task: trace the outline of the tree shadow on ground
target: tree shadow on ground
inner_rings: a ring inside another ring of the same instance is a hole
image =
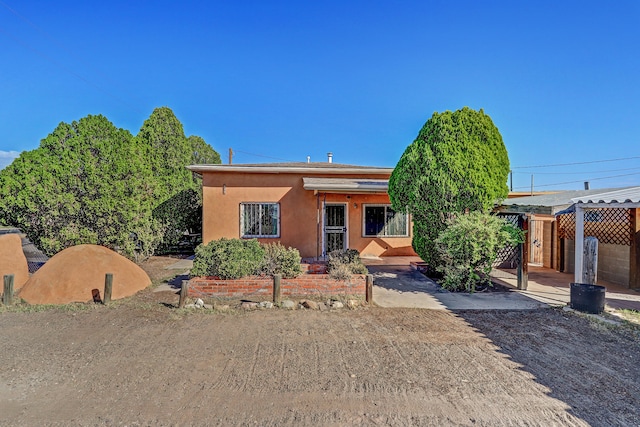
[[[177,275],[173,278],[167,281],[167,284],[173,289],[180,290],[182,287],[182,282],[185,280],[189,280],[189,275],[187,274],[179,274],[181,275]]]
[[[403,292],[421,292],[425,293],[442,292],[446,292],[435,282],[416,270],[407,270],[406,266],[399,266],[395,269],[393,265],[387,265],[383,266],[367,266],[367,268],[374,278],[374,285],[387,289]]]
[[[491,310],[487,311],[456,311],[457,315],[486,337],[523,370],[533,375],[538,383],[550,389],[548,395],[569,405],[568,412],[592,425],[624,426],[631,425],[640,425],[640,381],[640,345],[637,333],[624,328],[612,329],[592,321],[585,317],[555,309],[540,309],[528,311]]]

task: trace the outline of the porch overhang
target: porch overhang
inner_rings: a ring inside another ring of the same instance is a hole
[[[369,179],[347,178],[325,178],[303,177],[303,189],[315,192],[313,194],[322,193],[357,194],[387,194],[388,188],[388,179]]]

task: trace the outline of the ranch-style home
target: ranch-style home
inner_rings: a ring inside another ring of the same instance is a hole
[[[298,249],[303,258],[321,258],[331,251],[345,249],[356,249],[365,257],[416,255],[411,245],[412,226],[410,215],[392,210],[387,190],[392,168],[357,166],[333,163],[330,156],[327,162],[208,165],[192,165],[187,168],[202,177],[203,212],[203,243],[222,238],[255,238],[264,243],[275,242]]]

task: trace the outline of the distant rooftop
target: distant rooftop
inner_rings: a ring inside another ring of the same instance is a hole
[[[576,202],[583,202],[594,198],[604,201],[605,199],[611,201],[615,195],[626,198],[636,195],[640,192],[640,187],[624,187],[622,188],[613,188],[582,190],[573,190],[557,192],[557,193],[534,196],[513,198],[505,200],[499,210],[502,212],[548,214],[553,215],[568,208]]]

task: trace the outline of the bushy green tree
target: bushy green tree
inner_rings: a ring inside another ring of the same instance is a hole
[[[162,242],[166,246],[176,243],[182,231],[188,229],[198,230],[201,225],[201,205],[200,184],[184,166],[201,161],[219,162],[219,155],[199,137],[185,138],[181,124],[170,109],[163,107],[155,110],[142,127],[138,136],[133,137],[129,131],[117,128],[103,116],[88,116],[70,124],[60,123],[52,133],[42,140],[39,148],[23,153],[8,167],[0,171],[0,223],[21,228],[45,253],[52,255],[68,246],[85,243],[98,244],[120,250],[131,258],[152,254]]]
[[[192,155],[191,164],[220,164],[221,162],[220,154],[216,151],[208,144],[206,143],[204,139],[198,136],[191,135],[188,138],[191,148]]]
[[[159,240],[158,226],[151,217],[153,199],[146,181],[144,159],[133,143],[133,137],[128,131],[117,128],[103,116],[89,116],[71,124],[61,123],[47,138],[43,139],[38,149],[23,153],[8,167],[0,172],[0,216],[5,223],[19,227],[46,253],[51,255],[71,245],[86,243],[117,247],[133,257],[135,241],[129,236],[136,235],[152,250]]]
[[[491,284],[490,275],[492,265],[496,258],[498,250],[508,244],[514,245],[523,242],[522,232],[506,221],[496,216],[477,211],[467,214],[457,215],[447,221],[447,228],[436,238],[435,245],[442,263],[436,269],[444,275],[440,285],[447,290],[474,292],[477,285]]]
[[[143,124],[136,138],[137,145],[144,153],[154,179],[154,195],[158,203],[153,212],[155,220],[163,226],[162,248],[165,249],[177,244],[185,230],[200,231],[202,206],[200,180],[192,176],[191,172],[184,167],[190,164],[209,163],[220,163],[220,155],[199,136],[186,137],[181,123],[168,107],[155,108],[151,115]]]
[[[500,134],[490,117],[483,112],[465,107],[454,112],[435,113],[425,124],[412,144],[408,146],[389,179],[389,193],[394,209],[411,213],[414,221],[413,247],[423,260],[435,268],[440,263],[435,245],[436,238],[446,227],[446,222],[453,214],[469,211],[486,211],[508,195],[507,180],[509,169],[509,161],[507,151]]]

